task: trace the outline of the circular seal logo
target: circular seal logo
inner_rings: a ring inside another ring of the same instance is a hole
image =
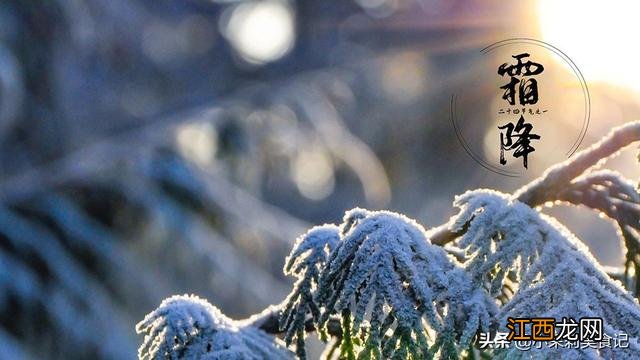
[[[457,87],[451,97],[450,118],[458,141],[471,158],[487,170],[504,176],[517,177],[530,172],[539,172],[551,165],[572,156],[579,147],[588,129],[590,114],[590,97],[586,82],[577,66],[564,52],[550,44],[538,40],[525,38],[516,38],[499,41],[483,48],[478,55],[469,80]]]

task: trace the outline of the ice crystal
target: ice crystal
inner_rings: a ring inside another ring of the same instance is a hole
[[[220,359],[291,359],[293,355],[270,336],[258,329],[229,319],[215,307],[206,301],[195,296],[174,296],[164,300],[158,308],[146,316],[136,327],[136,332],[145,334],[145,338],[139,349],[139,359],[143,360],[148,359]]]
[[[476,190],[464,194],[456,199],[456,205],[462,208],[453,224],[454,230],[466,227],[466,232],[457,243],[470,257],[465,265],[467,270],[476,281],[485,285],[494,296],[511,281],[516,293],[507,300],[496,317],[499,324],[505,325],[508,317],[520,318],[541,317],[555,318],[570,317],[577,319],[585,317],[603,317],[605,334],[612,336],[623,333],[629,334],[629,348],[576,349],[573,354],[577,358],[631,358],[640,351],[637,336],[640,332],[640,308],[634,298],[616,282],[611,279],[579,240],[555,219],[540,213],[504,194],[488,190]],[[538,355],[547,358],[566,354],[562,349],[543,348]],[[527,355],[515,347],[498,353],[499,357],[508,358]]]
[[[460,348],[466,347],[478,329],[488,327],[492,307],[481,290],[476,289],[462,269],[458,267],[442,248],[430,244],[422,227],[414,221],[402,215],[385,211],[374,212],[361,209],[355,209],[346,213],[342,227],[342,239],[331,254],[327,266],[321,274],[317,299],[325,311],[321,320],[325,322],[330,315],[341,314],[343,330],[342,354],[346,357],[354,357],[357,351],[361,358],[428,358],[437,353],[442,357],[456,357]],[[360,330],[365,338],[363,345],[359,347],[352,342]]]

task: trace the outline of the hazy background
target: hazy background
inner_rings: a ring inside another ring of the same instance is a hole
[[[453,196],[481,186],[511,192],[565,156],[554,146],[541,146],[530,156],[531,168],[521,177],[510,178],[487,171],[471,159],[458,142],[450,120],[450,98],[455,92],[473,100],[459,110],[466,114],[465,130],[486,157],[494,160],[495,107],[501,96],[496,87],[471,86],[481,79],[500,79],[480,66],[487,59],[479,50],[494,42],[513,37],[529,37],[552,43],[572,58],[588,82],[591,100],[591,122],[581,148],[593,143],[615,125],[638,118],[640,107],[635,20],[639,6],[616,0],[595,4],[577,1],[553,2],[361,0],[265,1],[54,0],[50,1],[3,1],[0,6],[0,359],[134,359],[140,338],[134,334],[133,325],[172,293],[197,293],[234,318],[243,318],[285,298],[291,283],[280,270],[293,241],[311,225],[339,221],[344,211],[356,206],[403,212],[428,227],[440,224],[453,214]],[[612,226],[589,211],[557,208],[550,210],[586,241],[604,265],[621,265],[620,247]],[[572,133],[578,128],[572,91],[559,91],[544,97],[544,105],[554,112],[548,119],[560,135]],[[612,166],[635,180],[640,174],[631,149],[610,162]],[[555,58],[543,58],[547,78],[562,84],[569,70]],[[490,61],[509,61],[499,56]]]

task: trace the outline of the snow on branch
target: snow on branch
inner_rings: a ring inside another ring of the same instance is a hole
[[[515,280],[516,292],[501,309],[496,318],[499,324],[506,324],[508,317],[525,318],[532,316],[553,318],[572,317],[576,319],[586,317],[599,317],[604,319],[604,331],[611,336],[623,333],[633,335],[640,333],[640,308],[634,297],[609,277],[581,242],[563,226],[555,220],[504,194],[489,190],[477,190],[468,192],[457,198],[456,205],[462,209],[453,224],[458,227],[468,223],[466,231],[457,241],[457,245],[465,251],[469,259],[465,264],[465,268],[477,282],[486,284],[490,293],[495,296],[510,279]],[[589,348],[577,350],[581,357],[628,358],[640,352],[637,338],[631,338],[629,348],[595,349]],[[506,350],[506,358],[520,354],[516,348]],[[553,358],[552,354],[540,354],[545,358]],[[553,348],[539,351],[555,351]]]
[[[546,170],[543,175],[516,191],[512,197],[532,207],[557,200],[557,194],[566,188],[572,180],[600,165],[608,158],[630,144],[640,140],[640,121],[634,121],[613,129],[608,135],[590,147],[579,152],[569,159],[553,166]],[[451,227],[451,221],[431,231],[431,240],[433,244],[444,245],[458,238],[465,231],[465,227],[456,227],[455,232]]]
[[[481,290],[475,288],[462,269],[455,266],[455,259],[448,256],[444,249],[430,244],[422,227],[414,221],[402,215],[385,211],[373,212],[361,209],[355,209],[346,213],[342,226],[342,240],[331,254],[327,266],[321,274],[316,299],[325,311],[321,319],[322,324],[332,315],[339,314],[343,321],[343,333],[355,337],[360,333],[364,338],[364,345],[359,349],[363,357],[430,358],[439,351],[442,357],[456,357],[459,350],[468,345],[478,329],[488,329],[493,306]],[[355,356],[354,346],[348,336],[343,336],[342,351],[344,357]]]
[[[315,328],[324,336],[327,331],[338,339],[327,349],[345,359],[398,358],[456,358],[464,355],[477,331],[493,330],[506,323],[507,318],[537,317],[564,318],[601,317],[606,335],[614,336],[625,333],[630,335],[628,348],[574,349],[567,351],[547,347],[532,355],[543,358],[633,358],[640,350],[636,335],[640,333],[640,307],[636,299],[608,275],[579,240],[556,220],[533,208],[548,202],[561,202],[593,208],[617,222],[627,247],[626,270],[622,280],[634,279],[636,287],[640,256],[640,195],[633,184],[617,173],[605,170],[593,171],[605,159],[640,138],[640,121],[617,128],[598,143],[563,163],[550,168],[543,176],[511,195],[491,190],[474,190],[457,197],[454,203],[461,210],[448,223],[427,232],[416,222],[402,215],[386,211],[370,211],[357,208],[347,212],[340,227],[328,225],[313,228],[297,240],[284,268],[285,273],[297,278],[294,288],[285,301],[244,322],[233,322],[205,301],[194,297],[176,297],[168,299],[137,326],[138,332],[147,334],[140,350],[140,359],[172,357],[199,358],[286,358],[294,355],[265,334],[283,334],[287,345],[296,344],[296,356],[305,358],[304,336]],[[497,359],[524,356],[515,348],[493,351]]]
[[[640,283],[635,275],[640,274],[640,234],[640,195],[632,182],[626,179],[619,173],[607,170],[602,170],[579,177],[557,195],[558,200],[575,205],[582,205],[600,212],[612,220],[617,224],[620,236],[623,240],[626,249],[625,264],[625,269],[623,280],[628,289],[632,289],[636,296],[640,296]]]
[[[307,314],[311,314],[315,324],[320,321],[320,307],[314,302],[314,297],[321,272],[331,251],[335,248],[340,239],[338,226],[333,225],[316,226],[302,236],[298,238],[290,254],[286,260],[284,270],[285,274],[295,276],[297,280],[292,291],[285,301],[284,307],[279,318],[279,327],[285,331],[285,341],[288,346],[295,340],[296,344],[296,354],[301,359],[306,358],[304,337],[306,330]]]
[[[141,334],[145,334],[145,338],[139,349],[139,360],[184,359],[290,359],[294,356],[276,340],[259,329],[231,320],[224,315],[215,307],[197,296],[182,295],[184,296],[174,296],[164,300],[158,308],[146,316],[141,322],[136,325],[136,331]]]
[[[532,207],[542,204],[547,201],[551,201],[555,200],[554,195],[572,180],[591,169],[603,163],[606,159],[632,143],[640,140],[640,121],[635,121],[615,128],[605,137],[590,147],[578,153],[574,156],[566,161],[550,167],[542,176],[517,191],[514,195],[518,200]]]

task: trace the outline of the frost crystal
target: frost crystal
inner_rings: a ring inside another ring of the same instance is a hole
[[[295,276],[297,280],[291,293],[285,301],[285,305],[279,320],[280,328],[286,331],[285,342],[289,345],[296,339],[296,353],[299,358],[306,358],[304,345],[305,325],[308,313],[311,313],[313,320],[317,323],[320,317],[320,310],[313,299],[321,271],[325,264],[328,256],[339,240],[339,228],[333,225],[325,225],[312,228],[297,240],[290,255],[287,257],[284,269],[285,274]]]
[[[554,219],[538,212],[504,194],[488,190],[476,190],[464,194],[456,199],[456,204],[462,210],[453,223],[454,231],[467,226],[466,232],[458,241],[458,245],[471,257],[464,266],[475,280],[485,284],[493,295],[497,296],[504,286],[510,286],[516,293],[507,298],[497,317],[498,323],[505,326],[507,317],[521,318],[542,317],[556,318],[571,317],[577,319],[585,317],[599,317],[604,319],[604,332],[610,336],[625,333],[629,335],[629,348],[576,349],[573,354],[575,358],[632,358],[640,352],[637,336],[640,332],[640,308],[634,298],[616,282],[608,276],[582,243],[563,226]],[[565,349],[543,348],[537,356],[548,358],[570,355]],[[519,350],[512,348],[498,353],[498,358],[508,358],[526,355]]]
[[[346,213],[342,227],[342,240],[331,254],[329,261],[320,278],[317,300],[326,309],[321,321],[325,322],[330,315],[341,314],[343,321],[343,356],[354,357],[354,345],[350,340],[361,330],[366,338],[360,353],[361,358],[423,358],[431,357],[439,351],[440,357],[456,357],[460,348],[467,346],[478,329],[488,327],[492,306],[482,291],[475,289],[464,271],[456,266],[443,249],[430,244],[423,228],[414,221],[404,216],[386,211],[375,212],[359,209],[354,209]],[[365,320],[367,314],[369,318],[368,325]]]
[[[140,360],[151,359],[157,360],[164,359],[234,359],[289,359],[293,358],[292,354],[272,338],[260,330],[229,319],[215,307],[206,301],[195,296],[184,295],[172,297],[164,300],[158,308],[146,316],[136,327],[136,332],[146,334],[138,354]]]

